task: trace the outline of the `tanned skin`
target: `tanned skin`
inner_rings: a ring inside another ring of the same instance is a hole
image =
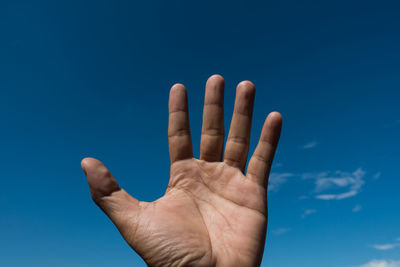
[[[136,199],[123,190],[107,168],[98,160],[91,158],[82,159],[82,167],[87,177],[93,200],[107,215],[114,223],[126,241],[144,260],[150,266],[259,266],[262,259],[267,227],[267,190],[269,173],[281,131],[282,117],[278,112],[273,112],[268,115],[264,123],[258,144],[244,173],[248,154],[255,87],[251,81],[242,81],[237,85],[234,109],[224,153],[224,116],[223,112],[224,80],[220,75],[213,75],[208,79],[206,84],[200,152],[200,159],[193,158],[186,88],[181,84],[176,84],[170,89],[169,104],[169,121],[168,134],[170,161],[170,180],[164,196],[153,202],[143,202]],[[158,162],[152,162],[155,168]]]

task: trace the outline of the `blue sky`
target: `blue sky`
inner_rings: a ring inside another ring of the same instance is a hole
[[[400,266],[399,166],[400,100],[400,21],[398,1],[155,1],[6,1],[0,1],[0,181],[0,264],[6,266],[144,266],[143,262],[125,243],[111,223],[91,201],[86,180],[80,167],[80,160],[86,156],[98,157],[107,165],[124,188],[138,199],[150,201],[162,196],[170,177],[167,138],[167,105],[169,89],[176,82],[184,83],[188,89],[194,154],[198,156],[205,80],[213,73],[221,74],[226,79],[225,106],[227,128],[233,108],[235,86],[240,80],[252,80],[257,87],[253,124],[251,152],[255,146],[264,118],[270,111],[277,110],[283,114],[284,124],[282,136],[272,173],[269,195],[269,226],[263,266],[285,267]],[[152,162],[160,163],[156,169]]]

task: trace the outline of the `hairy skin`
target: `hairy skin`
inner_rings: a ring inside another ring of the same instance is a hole
[[[223,127],[223,93],[224,79],[218,75],[214,75],[207,80],[200,159],[193,159],[187,109],[186,89],[180,84],[172,86],[169,107],[170,112],[168,133],[169,139],[171,164],[169,185],[164,196],[153,202],[140,202],[123,190],[105,166],[98,160],[89,157],[82,161],[82,166],[87,176],[93,200],[112,220],[126,241],[144,260],[150,266],[257,266],[261,263],[265,241],[267,222],[267,180],[273,157],[279,138],[281,126],[281,115],[276,112],[270,114],[265,122],[258,145],[249,163],[246,176],[243,172],[247,159],[254,94],[254,85],[247,81],[240,83],[237,88],[234,113],[224,155],[226,159],[222,160],[222,153],[224,138]]]

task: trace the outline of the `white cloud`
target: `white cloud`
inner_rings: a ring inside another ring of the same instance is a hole
[[[279,229],[275,229],[271,231],[272,234],[277,235],[281,235],[286,233],[292,230],[290,229],[292,228],[277,228]]]
[[[400,267],[400,261],[395,261],[377,260],[373,260],[363,265],[358,266],[360,267]]]
[[[365,182],[364,183],[363,177],[365,176],[365,172],[362,168],[358,168],[357,170],[351,173],[339,171],[333,173],[329,172],[324,172],[313,174],[309,173],[303,174],[303,179],[315,179],[315,192],[320,193],[327,190],[336,189],[345,190],[344,192],[331,194],[317,194],[315,197],[322,200],[339,200],[355,196],[359,193],[361,188]]]
[[[290,177],[295,176],[291,173],[271,173],[269,179],[268,191],[278,191],[280,186],[285,183],[287,182],[287,178]]]
[[[371,245],[371,247],[376,249],[379,250],[388,250],[393,249],[400,246],[400,244],[394,243],[390,244],[385,244],[375,245]]]
[[[339,194],[325,194],[317,195],[316,197],[317,199],[326,200],[335,200],[333,199],[339,200],[347,198],[352,197],[358,194],[358,192],[354,190],[351,190],[351,191]]]
[[[361,211],[362,208],[361,205],[358,204],[354,206],[352,210],[353,212],[357,212]]]
[[[395,240],[400,241],[400,237]]]
[[[304,149],[310,149],[316,147],[318,143],[315,141],[311,141],[313,142],[310,142],[306,144],[303,146],[301,147]]]
[[[373,177],[375,180],[380,178],[381,176],[381,172],[377,172]]]
[[[313,209],[308,209],[306,210],[305,210],[301,216],[303,219],[307,216],[309,215],[317,212],[317,210]]]

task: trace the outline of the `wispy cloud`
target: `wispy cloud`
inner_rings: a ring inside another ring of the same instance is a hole
[[[361,205],[358,204],[354,206],[352,210],[352,211],[356,213],[357,212],[361,211],[362,208]]]
[[[316,197],[317,199],[326,200],[339,200],[347,198],[352,197],[358,194],[358,192],[353,190],[348,192],[339,194],[325,194],[317,195]]]
[[[378,244],[370,245],[370,247],[371,247],[378,250],[389,250],[393,249],[397,247],[400,247],[400,243],[398,242],[393,242],[391,243],[382,244]],[[400,238],[397,238],[396,241],[400,241]]]
[[[316,141],[312,141],[312,142],[307,143],[301,147],[304,149],[310,149],[316,147],[318,143]]]
[[[359,193],[361,188],[365,182],[364,181],[365,172],[362,168],[358,168],[357,170],[351,173],[339,171],[332,173],[331,172],[311,173],[303,174],[303,179],[315,179],[315,193],[317,193],[315,198],[323,200],[339,200],[355,196]],[[345,190],[344,192],[328,194],[321,194],[322,192],[333,189]]]
[[[381,176],[381,172],[377,172],[373,177],[375,180],[379,179]]]
[[[381,244],[371,245],[372,248],[379,250],[389,250],[393,249],[397,247],[400,247],[400,244],[398,243],[392,243],[390,244]]]
[[[358,266],[360,267],[400,267],[400,261],[377,260],[373,260],[363,265]]]
[[[278,191],[281,185],[287,182],[287,178],[290,177],[294,176],[294,174],[290,173],[271,173],[269,179],[268,191]]]
[[[286,233],[292,230],[290,229],[292,228],[278,228],[271,231],[271,233],[275,235],[281,235]]]
[[[303,219],[309,215],[317,212],[317,210],[313,209],[309,209],[305,210],[301,216],[302,219],[303,217]]]

